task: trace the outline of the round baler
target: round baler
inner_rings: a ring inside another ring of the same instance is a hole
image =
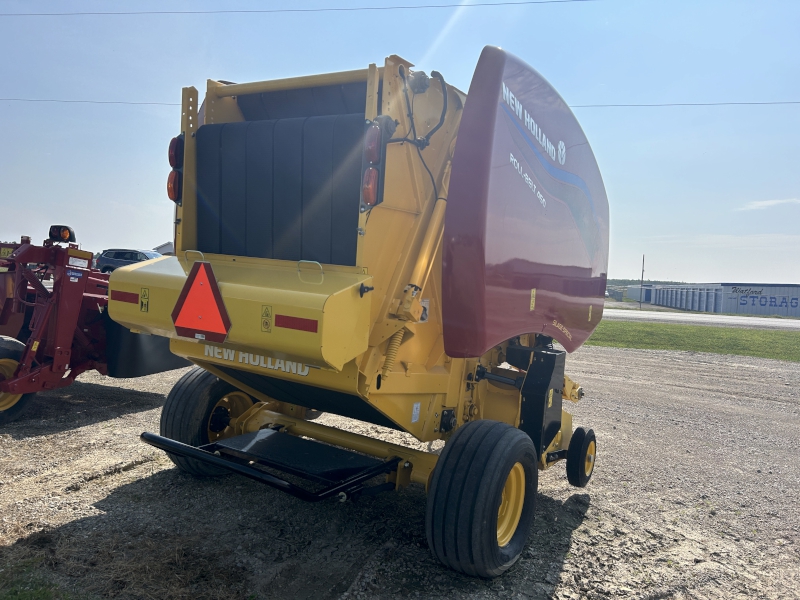
[[[308,501],[352,498],[420,483],[427,491],[426,533],[432,553],[447,566],[472,576],[495,577],[519,559],[534,519],[538,474],[564,459],[570,484],[585,487],[593,473],[597,444],[593,431],[574,427],[563,401],[578,402],[584,391],[565,374],[565,357],[588,338],[602,317],[608,253],[608,202],[593,152],[568,105],[539,73],[506,51],[488,46],[481,55],[467,95],[434,71],[429,76],[396,55],[362,70],[255,83],[208,82],[203,100],[195,88],[184,88],[181,132],[170,144],[168,194],[175,203],[175,255],[119,269],[110,276],[109,316],[136,333],[169,337],[171,351],[197,365],[172,389],[163,411],[160,434],[144,433],[141,439],[168,452],[178,467],[199,477],[236,472]],[[313,422],[321,410],[410,433],[421,442],[446,441],[441,454],[425,452]]]

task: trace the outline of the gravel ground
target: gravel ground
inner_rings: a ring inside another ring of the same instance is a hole
[[[800,371],[796,363],[695,353],[585,347],[568,358],[568,373],[585,387],[588,396],[574,408],[576,425],[593,426],[599,440],[595,477],[583,491],[568,486],[562,463],[541,475],[535,525],[524,556],[510,572],[493,581],[474,580],[444,569],[429,555],[424,533],[425,494],[421,487],[346,503],[332,501],[310,505],[240,477],[200,480],[179,473],[163,454],[137,440],[141,430],[157,431],[161,403],[181,371],[135,380],[112,380],[88,373],[70,388],[41,395],[27,417],[1,430],[0,448],[0,581],[24,570],[78,598],[406,598],[800,598],[800,463],[797,451],[800,422]],[[324,415],[322,421],[411,443],[400,433]]]

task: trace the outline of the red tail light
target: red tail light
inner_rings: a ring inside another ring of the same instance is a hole
[[[171,201],[178,201],[181,196],[181,172],[173,170],[169,173],[167,184],[167,194]]]
[[[379,171],[373,167],[368,167],[364,173],[362,184],[362,195],[363,203],[367,206],[372,207],[376,205],[378,198],[379,176]]]
[[[364,156],[366,161],[372,164],[379,164],[381,160],[382,148],[382,135],[381,128],[374,122],[367,130],[365,136],[365,141]]]
[[[182,167],[184,152],[184,140],[181,136],[172,138],[169,145],[168,156],[170,166],[175,169],[179,169]]]

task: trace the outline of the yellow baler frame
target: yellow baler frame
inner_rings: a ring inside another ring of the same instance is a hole
[[[446,87],[449,107],[442,126],[423,153],[410,143],[388,144],[383,203],[359,215],[356,268],[373,277],[368,349],[341,369],[313,369],[301,379],[295,372],[271,371],[270,376],[351,394],[361,398],[420,441],[428,442],[449,437],[450,427],[442,428],[442,415],[452,410],[458,425],[477,419],[492,419],[520,426],[520,391],[485,380],[469,384],[480,364],[490,371],[501,368],[506,344],[499,345],[480,358],[462,359],[445,356],[442,327],[441,284],[442,241],[451,163],[465,95],[450,85]],[[329,74],[243,84],[227,84],[208,80],[204,108],[200,116],[198,90],[192,87],[183,88],[181,129],[184,136],[184,156],[182,198],[175,208],[175,249],[185,272],[200,257],[197,251],[196,131],[202,124],[244,121],[235,99],[239,95],[361,81],[367,81],[366,119],[373,119],[379,114],[390,115],[397,123],[397,138],[411,131],[401,70],[407,75],[412,64],[394,55],[387,58],[384,66]],[[238,380],[224,366],[264,373],[246,365],[231,365],[222,352],[254,350],[229,344],[200,343],[172,336],[171,349],[259,400],[248,412],[237,420],[235,427],[242,434],[270,424],[285,426],[289,431],[384,458],[395,454],[409,463],[410,479],[427,485],[437,455],[415,451],[303,421],[304,409],[276,401]],[[444,100],[439,86],[432,84],[426,92],[415,96],[413,117],[419,137],[437,125]],[[549,466],[546,453],[566,449],[571,435],[571,417],[565,412],[562,422],[565,426],[541,458],[540,469]],[[119,282],[112,281],[113,288],[138,293],[134,285],[127,290],[123,272],[132,268],[121,269]],[[424,299],[429,303],[427,323],[419,323]],[[209,257],[211,264],[238,259],[228,256]],[[523,336],[522,345],[533,345],[533,335]],[[241,259],[256,264],[274,262],[266,259]],[[565,392],[575,389],[564,383],[565,399],[578,400]],[[382,85],[382,105],[378,111],[378,90]]]

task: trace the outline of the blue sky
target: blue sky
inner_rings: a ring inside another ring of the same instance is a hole
[[[734,1],[676,1],[599,0],[585,3],[332,13],[23,17],[0,17],[0,46],[3,58],[0,98],[75,99],[180,102],[181,86],[203,88],[208,77],[241,82],[359,68],[397,53],[425,70],[439,69],[448,81],[466,91],[483,45],[500,45],[527,61],[549,80],[569,104],[800,101],[800,3],[795,0]],[[647,254],[646,278],[692,281],[800,282],[800,104],[791,105],[642,108],[578,108],[574,110],[592,145],[605,180],[611,211],[610,277],[638,277],[642,254]],[[179,107],[0,102],[0,240],[16,239],[23,233],[42,240],[50,223],[72,224],[83,247],[96,251],[112,246],[150,248],[171,238],[172,205],[165,193],[168,141],[179,132]],[[423,4],[425,0],[348,0],[279,2],[0,0],[0,13],[149,10],[196,10]]]

